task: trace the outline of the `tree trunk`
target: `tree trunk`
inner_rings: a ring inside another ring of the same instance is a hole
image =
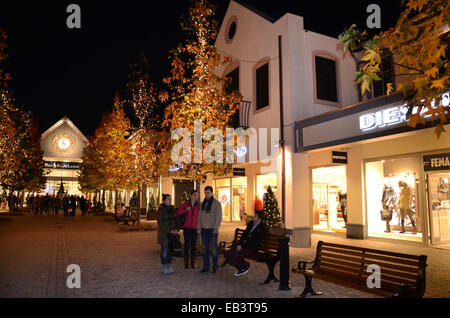
[[[137,195],[137,201],[138,199],[137,206],[137,220],[136,222],[138,227],[140,224],[140,215],[141,201],[142,185],[139,185]]]

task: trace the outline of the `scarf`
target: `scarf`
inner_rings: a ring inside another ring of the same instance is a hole
[[[214,199],[214,197],[209,198],[211,199],[206,199],[206,198],[204,199],[201,206],[202,210],[206,211],[206,213],[210,213],[211,210],[211,206]]]

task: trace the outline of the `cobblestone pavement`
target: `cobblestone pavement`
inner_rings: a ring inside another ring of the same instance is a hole
[[[238,278],[233,276],[235,269],[230,266],[221,267],[216,274],[208,273],[201,274],[192,269],[185,270],[182,258],[174,258],[173,267],[175,274],[162,276],[159,253],[159,247],[156,243],[156,231],[126,232],[120,231],[120,225],[98,216],[75,217],[51,216],[18,216],[7,222],[0,222],[0,297],[114,297],[221,298],[289,298],[300,294],[304,287],[304,280],[301,275],[291,274],[290,279],[291,291],[278,291],[278,283],[261,286],[257,283],[264,280],[267,274],[266,265],[252,262],[250,273]],[[315,254],[315,247],[318,240],[323,240],[403,252],[428,255],[427,286],[425,297],[449,297],[450,279],[450,251],[413,245],[390,243],[368,240],[349,240],[344,238],[313,234],[313,246],[309,248],[291,248],[290,267],[294,267],[300,259],[312,259]],[[317,280],[313,280],[313,287],[325,293],[317,298],[332,297],[348,297],[352,298],[373,297],[373,295]],[[81,289],[70,289],[66,287],[66,280],[70,273],[66,273],[66,269],[69,264],[78,264],[81,269]],[[232,237],[236,224],[224,224],[219,232],[219,240],[229,241]],[[219,256],[219,262],[223,261],[223,256]],[[202,262],[199,256],[198,263]]]

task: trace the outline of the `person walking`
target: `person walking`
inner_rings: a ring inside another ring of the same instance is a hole
[[[267,230],[267,228],[263,222],[264,216],[263,211],[256,211],[253,220],[249,222],[237,245],[229,250],[225,252],[225,257],[228,263],[236,267],[238,271],[234,275],[238,277],[247,273],[249,269],[250,265],[245,259],[246,257],[255,256],[258,251],[262,241],[263,240]]]
[[[177,213],[179,217],[184,217],[184,224],[181,224],[183,228],[184,244],[184,253],[185,269],[189,268],[189,254],[190,256],[191,264],[191,268],[196,268],[195,263],[196,253],[197,231],[198,215],[200,206],[199,199],[200,195],[197,190],[193,190],[191,193],[190,199],[182,204],[179,208]]]
[[[72,212],[71,210],[71,215],[74,216],[75,216],[76,212],[77,202],[76,203],[76,198],[73,194],[70,199],[70,205]]]
[[[210,186],[206,186],[204,190],[205,198],[202,203],[199,211],[197,229],[197,233],[201,235],[203,251],[203,267],[200,271],[200,273],[208,272],[210,269],[210,251],[209,244],[211,244],[212,259],[213,259],[212,273],[216,273],[218,268],[218,249],[217,245],[218,233],[222,218],[222,207],[219,201],[216,200],[213,195],[213,188]]]
[[[86,216],[87,210],[87,203],[85,198],[83,197],[85,196],[81,196],[80,201],[79,199],[80,209],[82,213],[82,216]]]
[[[67,194],[65,195],[64,196],[62,200],[62,204],[64,213],[64,216],[68,216],[69,211],[68,213],[68,211],[70,206],[70,200]]]
[[[174,207],[171,203],[171,196],[168,194],[163,194],[163,201],[160,205],[158,211],[158,216],[157,220],[158,228],[158,238],[157,242],[161,245],[161,263],[163,268],[162,271],[163,274],[170,274],[175,273],[171,267],[172,259],[169,249],[169,243],[170,235],[177,235],[179,226],[177,212]]]

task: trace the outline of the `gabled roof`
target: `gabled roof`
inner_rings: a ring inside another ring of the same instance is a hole
[[[49,135],[59,127],[65,123],[82,139],[85,144],[88,144],[89,142],[88,140],[81,132],[73,123],[68,117],[64,117],[61,119],[41,135],[41,141]]]
[[[257,9],[250,5],[239,0],[231,0],[246,8],[260,16],[265,19],[272,23],[275,23],[277,20],[271,17],[265,13]]]

